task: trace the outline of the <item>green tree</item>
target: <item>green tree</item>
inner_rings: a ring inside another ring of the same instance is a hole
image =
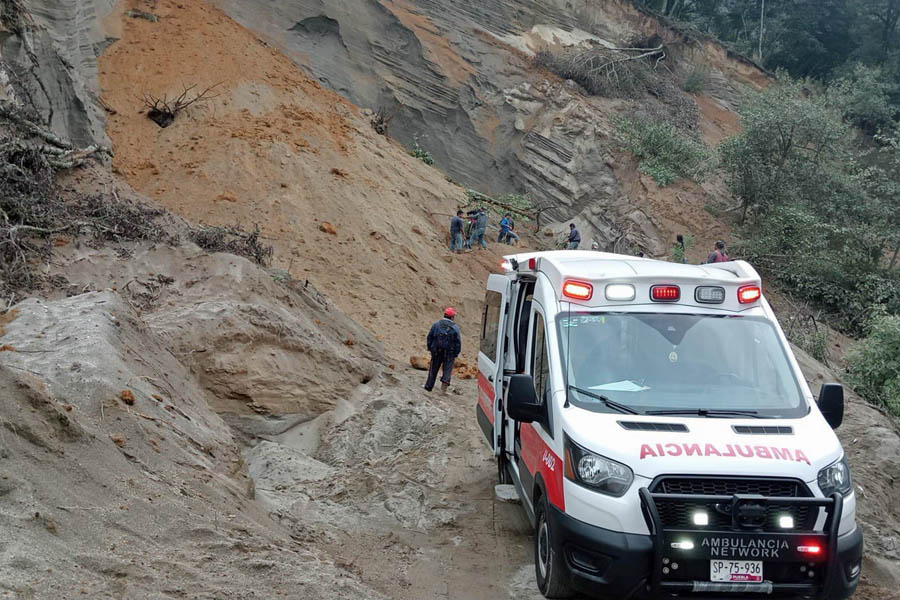
[[[871,67],[857,62],[849,73],[833,81],[828,88],[829,100],[844,116],[848,121],[870,135],[874,135],[892,126],[894,117],[898,110],[897,106],[891,104],[891,96],[897,92],[898,85],[887,77],[885,71],[880,67]]]
[[[877,203],[877,214],[878,230],[883,234],[883,243],[893,251],[887,269],[893,269],[897,266],[900,253],[900,130],[892,134],[875,136],[881,145],[876,154],[873,164],[860,171],[858,179]]]
[[[740,110],[743,132],[726,140],[720,149],[721,162],[728,188],[741,203],[742,223],[751,207],[764,212],[772,207],[782,205],[797,199],[812,199],[823,194],[829,194],[827,188],[832,182],[835,162],[844,152],[843,140],[847,134],[847,127],[842,123],[840,115],[820,96],[807,93],[802,82],[782,78],[779,84],[747,97]]]
[[[858,344],[848,357],[850,369],[848,379],[858,393],[871,402],[884,406],[894,414],[900,416],[900,316],[881,316],[874,319],[869,329],[869,336]]]

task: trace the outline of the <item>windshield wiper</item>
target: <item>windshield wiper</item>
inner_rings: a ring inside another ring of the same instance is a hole
[[[758,411],[752,410],[720,410],[698,408],[700,409],[649,410],[644,414],[653,415],[696,415],[706,417],[737,417],[760,418],[766,418],[759,415]]]
[[[639,412],[625,405],[616,402],[603,395],[593,393],[578,387],[571,385],[568,388],[584,395],[598,400],[604,403],[608,407],[622,413],[631,414],[640,414]]]

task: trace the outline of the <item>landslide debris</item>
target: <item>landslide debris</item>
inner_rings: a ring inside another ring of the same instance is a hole
[[[152,308],[135,309],[127,290],[90,292],[54,301],[31,299],[17,304],[0,340],[8,349],[0,358],[0,528],[9,534],[0,546],[0,589],[24,597],[176,597],[333,597],[380,598],[314,546],[296,543],[288,530],[274,523],[255,500],[238,439],[217,411],[252,414],[252,407],[316,414],[333,404],[356,385],[347,376],[355,370],[360,379],[372,376],[373,363],[342,343],[344,333],[352,332],[369,356],[380,356],[376,341],[332,307],[274,280],[270,274],[242,258],[224,254],[208,255],[195,247],[151,248],[145,245],[131,248],[134,258],[122,261],[110,248],[67,249],[58,257],[62,267],[77,284],[95,288],[126,277],[150,276],[147,269],[166,269],[173,281]],[[341,385],[332,390],[301,388],[302,379],[281,374],[284,367],[306,369],[305,377],[341,372]],[[276,392],[282,404],[273,406],[263,380],[274,386],[286,380],[294,387]],[[244,393],[218,397],[217,376]],[[205,348],[212,361],[195,360]],[[305,364],[300,356],[309,353],[316,357]]]

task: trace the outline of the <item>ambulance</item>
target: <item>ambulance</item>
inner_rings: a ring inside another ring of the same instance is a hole
[[[855,519],[856,500],[846,456],[834,431],[843,421],[844,395],[840,384],[824,384],[815,400],[762,291],[760,275],[746,262],[735,261],[695,266],[589,251],[556,251],[506,256],[502,274],[489,275],[480,335],[477,422],[497,460],[500,483],[514,486],[533,528],[536,585],[546,598],[563,598],[578,593],[615,600],[653,598],[848,598],[856,591],[861,571],[862,535]]]

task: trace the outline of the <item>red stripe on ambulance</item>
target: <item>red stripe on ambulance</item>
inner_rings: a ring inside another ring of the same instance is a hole
[[[493,386],[482,373],[479,373],[478,380],[478,405],[492,425],[495,421],[494,406],[495,391]]]
[[[553,505],[564,511],[565,507],[563,487],[563,472],[564,466],[561,458],[553,452],[531,423],[523,423],[521,427],[522,457],[529,472],[536,478],[537,472],[541,474],[545,485],[548,501]]]

